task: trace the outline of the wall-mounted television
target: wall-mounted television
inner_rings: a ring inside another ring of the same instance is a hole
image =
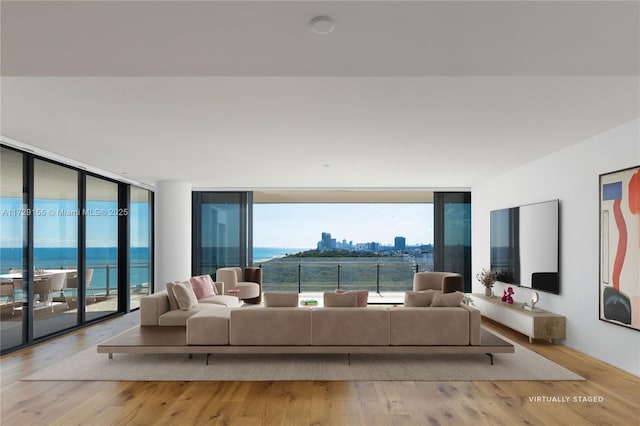
[[[490,211],[490,246],[491,270],[497,274],[497,280],[506,284],[525,287],[556,294],[560,294],[559,269],[559,200],[549,201]]]

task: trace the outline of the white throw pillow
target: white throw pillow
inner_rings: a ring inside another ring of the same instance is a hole
[[[192,309],[197,305],[198,301],[196,296],[193,290],[188,282],[182,282],[178,283],[174,283],[172,287],[176,300],[180,310],[186,311]]]

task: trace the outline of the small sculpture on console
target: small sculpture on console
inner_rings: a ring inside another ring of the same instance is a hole
[[[508,287],[505,291],[504,289],[503,295],[501,299],[504,302],[506,302],[510,304],[513,304],[514,301],[512,296],[514,293],[514,291],[512,287]]]

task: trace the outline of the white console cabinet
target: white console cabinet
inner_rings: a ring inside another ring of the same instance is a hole
[[[499,297],[490,298],[482,294],[471,294],[474,306],[479,309],[482,315],[528,336],[531,343],[533,339],[544,339],[551,342],[555,339],[564,339],[566,336],[566,318],[560,315],[539,309],[534,312],[526,310],[522,308],[522,303],[517,303],[509,304],[501,301]]]

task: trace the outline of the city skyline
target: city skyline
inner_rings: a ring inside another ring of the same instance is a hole
[[[338,241],[352,241],[354,245],[358,243],[376,242],[388,246],[394,246],[395,237],[402,236],[406,238],[406,245],[411,246],[433,244],[433,205],[425,203],[383,204],[330,204],[326,203],[308,204],[254,204],[253,245],[257,247],[282,247],[306,249],[315,249],[323,232],[329,233]]]

